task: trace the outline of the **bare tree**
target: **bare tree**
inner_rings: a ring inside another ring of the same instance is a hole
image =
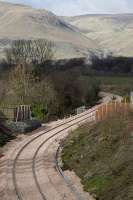
[[[46,107],[52,107],[57,108],[58,106],[55,89],[52,83],[49,79],[46,79],[46,78],[41,81],[35,76],[28,65],[21,64],[12,69],[12,70],[9,77],[9,81],[10,95],[12,96],[14,104],[42,104]]]
[[[4,102],[5,98],[7,95],[8,91],[7,84],[7,80],[0,80],[0,104],[2,104]]]
[[[34,58],[34,54],[35,56],[35,62],[39,63],[37,64],[43,63],[48,60],[51,60],[53,57],[54,56],[53,45],[52,43],[47,41],[48,40],[36,40],[33,42],[34,50],[33,58],[32,61]]]
[[[5,51],[7,60],[10,64],[20,64],[24,63],[31,64],[35,63],[39,64],[43,63],[48,60],[50,60],[53,58],[54,54],[53,48],[54,46],[52,43],[46,40],[42,40],[40,39],[38,40],[17,40],[13,42],[11,48],[10,48]]]
[[[32,98],[32,94],[35,82],[35,78],[34,78],[33,74],[26,65],[22,64],[21,64],[17,66],[12,71],[10,74],[9,79],[9,87],[14,98],[14,103],[16,102],[18,104],[25,104],[30,103],[30,101]]]

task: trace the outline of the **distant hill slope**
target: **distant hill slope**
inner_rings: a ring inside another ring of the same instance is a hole
[[[60,58],[79,57],[87,55],[88,51],[89,50],[93,50],[97,46],[96,43],[91,40],[86,38],[83,34],[77,31],[74,27],[52,13],[46,10],[42,9],[43,10],[33,9],[33,8],[29,6],[0,2],[0,44],[1,52],[2,52],[4,47],[8,45],[12,40],[17,39],[33,39],[44,38],[49,40],[55,43],[57,51],[56,52],[56,58]]]
[[[74,26],[87,37],[90,38],[100,45],[101,49],[105,49],[114,52],[114,54],[128,56],[133,56],[133,14],[117,14],[115,15],[88,15],[72,17],[65,17],[64,19],[69,23]]]

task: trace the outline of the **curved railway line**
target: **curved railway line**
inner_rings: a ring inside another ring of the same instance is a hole
[[[54,127],[44,131],[39,132],[35,135],[30,136],[29,141],[25,140],[19,148],[15,150],[11,157],[9,164],[8,177],[9,178],[8,189],[9,195],[7,199],[12,200],[61,200],[65,199],[72,200],[84,200],[75,189],[75,188],[71,186],[66,178],[63,174],[58,165],[57,160],[58,150],[55,150],[55,154],[54,161],[50,162],[54,162],[55,166],[55,170],[62,181],[63,177],[63,183],[69,192],[73,193],[73,198],[62,198],[55,189],[57,186],[59,180],[55,181],[52,188],[52,183],[48,182],[48,177],[46,173],[47,171],[47,160],[43,163],[44,152],[48,149],[50,144],[56,140],[59,136],[63,136],[67,134],[69,130],[77,128],[80,124],[86,121],[92,122],[96,120],[96,112],[100,106],[104,105],[112,99],[112,95],[108,95],[108,98],[100,104],[80,114],[71,117],[64,120],[59,124]],[[55,160],[56,156],[56,162]],[[45,166],[45,171],[44,169]],[[54,187],[55,183],[55,188]]]
[[[85,121],[88,119],[93,118],[93,115],[96,111],[98,106],[95,106],[95,107],[83,113],[76,116],[72,117],[72,119],[68,120],[65,122],[55,127],[43,132],[35,137],[34,137],[29,141],[21,147],[14,159],[12,167],[12,172],[13,184],[16,197],[19,200],[26,200],[26,199],[30,200],[30,199],[26,197],[26,196],[21,189],[18,183],[18,174],[20,173],[20,169],[19,158],[20,160],[22,159],[21,156],[27,147],[39,139],[39,144],[36,149],[33,153],[32,158],[32,166],[31,164],[32,170],[33,178],[37,189],[39,194],[39,198],[36,199],[38,200],[40,199],[47,200],[47,198],[41,188],[41,186],[38,179],[36,169],[36,162],[38,154],[38,153],[43,146],[51,139],[67,130],[68,130],[76,125]],[[46,136],[45,137],[45,138],[42,137]],[[19,172],[19,173],[17,172],[18,170]],[[40,140],[41,137],[41,142]]]
[[[42,193],[41,188],[38,181],[35,168],[36,159],[39,151],[44,144],[49,140],[60,133],[75,125],[78,123],[90,118],[94,117],[94,115],[92,115],[87,117],[86,117],[83,119],[79,121],[74,123],[71,125],[70,125],[67,127],[59,131],[45,140],[46,141],[43,141],[37,149],[34,155],[33,160],[32,171],[33,169],[34,179],[35,181],[39,191],[41,194],[43,199],[46,200],[46,198],[44,194]],[[80,199],[76,192],[75,191],[76,196],[78,196],[78,199],[82,200],[81,199],[81,197]],[[93,111],[90,113],[95,112],[95,110]],[[83,116],[87,116],[85,115],[87,114],[83,115]],[[87,115],[90,114],[89,112]]]

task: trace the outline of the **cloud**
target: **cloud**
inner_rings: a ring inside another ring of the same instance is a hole
[[[44,7],[45,8],[52,11],[57,14],[60,15],[76,15],[94,13],[118,13],[133,12],[133,0],[91,0],[7,0],[14,3],[29,4],[33,6],[33,7],[42,8]]]

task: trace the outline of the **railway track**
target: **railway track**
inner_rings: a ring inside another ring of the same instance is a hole
[[[45,194],[45,190],[44,186],[42,189],[42,186],[38,178],[38,170],[36,170],[37,161],[39,156],[40,156],[39,152],[42,151],[41,156],[43,156],[43,149],[45,145],[55,139],[58,135],[63,134],[64,131],[67,131],[74,127],[76,128],[79,123],[83,123],[85,121],[90,120],[88,121],[94,120],[94,116],[96,112],[96,111],[99,106],[96,106],[91,109],[83,113],[76,116],[74,116],[70,119],[68,119],[64,122],[57,126],[46,131],[44,131],[40,133],[36,136],[32,138],[26,143],[21,147],[15,156],[11,169],[13,187],[14,189],[14,195],[12,199],[15,200],[15,199],[20,200],[31,200],[29,199],[36,200],[47,200],[48,198],[49,197]],[[28,188],[24,188],[29,185],[31,187],[33,191],[28,190]],[[77,196],[76,199],[78,199]],[[28,179],[29,176],[29,181]]]
[[[93,113],[95,114],[96,110],[102,105],[106,105],[115,95],[108,94],[103,96],[103,103],[88,110],[83,113],[64,120],[59,124],[55,127],[45,131],[41,131],[29,137],[25,141],[21,143],[21,146],[18,146],[13,152],[12,149],[9,155],[11,159],[7,159],[6,164],[4,171],[6,180],[7,176],[7,182],[5,181],[5,186],[1,186],[0,199],[3,200],[41,200],[45,199],[50,200],[61,200],[66,199],[70,200],[72,198],[53,198],[55,197],[49,198],[49,194],[51,195],[53,191],[48,188],[47,183],[45,184],[47,177],[45,176],[40,177],[41,172],[43,175],[46,174],[47,168],[47,161],[45,158],[45,163],[42,162],[44,154],[44,152],[49,151],[49,143],[55,144],[56,138],[64,136],[64,132],[68,132],[71,128],[75,128],[81,123],[92,118],[93,118]],[[57,181],[52,181],[51,174],[49,171],[49,179],[51,183],[55,183],[53,185],[54,187]],[[76,199],[81,199],[76,196],[74,189],[69,188],[71,187],[68,183],[69,191],[72,190]],[[57,175],[66,182],[64,178],[57,168],[59,175],[55,169]],[[116,96],[118,103],[121,99]],[[54,149],[53,156],[54,154],[57,149]],[[60,196],[64,192],[60,191]],[[48,191],[46,191],[45,186],[46,186]],[[55,164],[55,160],[50,162],[54,162]],[[40,167],[42,168],[40,173]],[[58,190],[59,187],[55,187]],[[41,162],[41,167],[40,165]],[[45,171],[44,169],[45,166]],[[43,173],[42,172],[43,169]]]
[[[5,200],[31,200],[29,199],[36,200],[62,200],[65,198],[60,198],[56,193],[57,197],[51,195],[56,191],[50,189],[47,181],[45,176],[44,169],[41,169],[41,174],[40,171],[40,160],[42,165],[42,162],[45,150],[49,149],[49,144],[55,141],[58,136],[65,136],[64,132],[68,133],[71,128],[77,128],[79,124],[80,124],[88,120],[95,120],[95,116],[96,112],[100,106],[105,104],[112,99],[112,95],[108,95],[108,99],[99,105],[92,108],[84,112],[84,113],[73,116],[62,121],[62,123],[48,130],[41,131],[31,136],[26,140],[18,147],[14,151],[10,156],[10,159],[8,159],[8,164],[7,177],[8,185],[6,190],[5,188],[6,194],[6,198],[0,197],[0,199]],[[73,192],[76,200],[78,199],[74,191]],[[46,162],[41,167],[47,166]],[[66,198],[69,200],[73,200],[73,198]],[[57,148],[55,151],[56,152]],[[56,173],[57,175],[57,170]],[[65,183],[65,178],[64,181]]]
[[[42,194],[42,198],[45,200],[46,200],[46,198],[44,194],[42,193],[41,188],[39,184],[39,182],[37,178],[35,167],[37,156],[39,151],[46,142],[55,136],[71,127],[76,124],[77,124],[77,122],[75,123],[73,124],[68,126],[68,127],[61,130],[57,133],[48,138],[40,144],[40,145],[37,149],[34,156],[33,160],[32,171],[33,169],[34,179],[35,181],[40,193]],[[82,200],[83,200],[80,196],[77,191],[73,190],[71,190],[73,191],[77,198],[75,199]],[[89,118],[91,118],[95,116],[93,115],[94,116],[90,115],[92,116],[86,117],[86,118],[79,121],[78,122],[81,122]],[[61,174],[61,172],[59,169],[60,174]],[[58,165],[58,170],[59,168],[59,167]],[[65,181],[65,176],[64,179]]]

